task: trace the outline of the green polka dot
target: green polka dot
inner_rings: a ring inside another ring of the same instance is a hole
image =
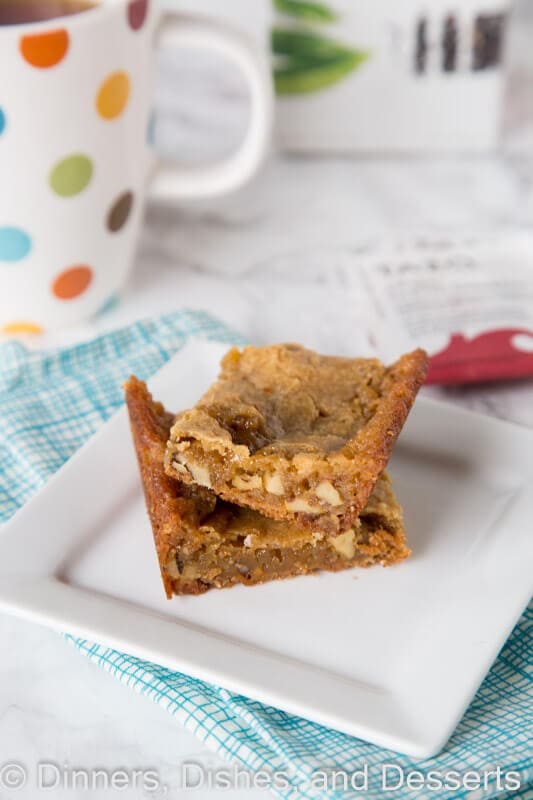
[[[54,165],[49,178],[51,188],[57,194],[63,197],[70,197],[79,193],[85,189],[89,183],[91,179],[93,171],[93,166],[91,161],[87,156],[79,154],[74,154],[63,159]]]

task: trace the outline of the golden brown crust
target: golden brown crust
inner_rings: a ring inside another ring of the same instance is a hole
[[[335,571],[353,566],[368,566],[373,563],[392,564],[408,556],[410,552],[406,544],[401,512],[387,475],[382,476],[353,530],[352,554],[342,553],[341,540],[324,537],[317,539],[308,529],[291,522],[267,519],[256,512],[218,500],[212,491],[198,486],[189,486],[166,475],[163,466],[163,456],[172,418],[160,404],[154,402],[144,383],[132,376],[125,386],[126,398],[132,432],[162,577],[167,597],[177,594],[199,594],[213,587],[220,588],[238,583],[252,585],[268,580],[313,572],[322,569]],[[271,552],[278,555],[272,561]]]
[[[132,436],[136,452],[148,512],[152,525],[155,545],[161,569],[161,574],[167,597],[171,597],[173,593],[171,580],[163,568],[171,551],[176,545],[176,539],[180,537],[180,522],[191,516],[191,505],[186,496],[188,489],[179,485],[176,481],[166,475],[162,467],[166,443],[173,416],[165,411],[162,405],[153,401],[145,383],[132,376],[124,386]],[[203,509],[211,507],[212,503],[205,492],[200,489],[198,496],[198,503]],[[204,591],[198,581],[192,581],[187,593],[200,593]]]
[[[422,349],[406,354],[388,368],[375,359],[351,359],[319,355],[296,344],[230,350],[223,359],[220,377],[194,407],[176,416],[167,447],[165,466],[168,474],[186,483],[208,486],[220,497],[277,519],[292,519],[300,524],[332,534],[347,530],[366,503],[377,480],[384,468],[426,374],[428,357]]]

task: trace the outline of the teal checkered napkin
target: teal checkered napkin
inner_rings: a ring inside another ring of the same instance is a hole
[[[521,619],[446,748],[438,757],[418,762],[181,674],[86,640],[67,637],[86,656],[136,690],[158,702],[207,745],[251,770],[263,770],[280,775],[277,794],[285,799],[362,797],[380,800],[384,797],[449,800],[458,798],[533,797],[531,688],[533,683],[533,604]],[[0,520],[5,521],[41,487],[53,473],[123,402],[121,384],[131,372],[146,380],[192,337],[239,344],[239,337],[205,313],[181,312],[150,321],[143,321],[72,348],[40,353],[28,352],[21,343],[10,341],[0,347]],[[381,782],[381,766],[389,762],[408,771],[416,768],[427,775],[431,769],[441,776],[471,770],[480,773],[500,767],[502,773],[518,772],[521,788],[513,793],[498,787],[494,771],[485,790],[445,788],[402,788],[384,795]],[[368,764],[368,790],[364,792],[323,789],[317,771],[336,769],[350,775]]]

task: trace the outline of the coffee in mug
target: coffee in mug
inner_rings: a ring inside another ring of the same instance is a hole
[[[88,10],[99,4],[97,0],[0,0],[0,26],[44,21],[64,16],[74,15]]]

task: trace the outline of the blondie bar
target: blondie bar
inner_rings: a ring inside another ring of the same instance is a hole
[[[291,520],[316,532],[320,530],[333,534],[348,530],[366,503],[379,476],[385,467],[393,447],[426,374],[428,357],[422,349],[406,354],[388,368],[375,359],[322,356],[297,345],[286,344],[230,350],[223,359],[219,378],[193,408],[178,414],[171,430],[165,461],[167,474],[187,484],[212,489],[217,496],[275,519]]]
[[[164,471],[165,448],[174,417],[153,400],[144,383],[132,376],[125,387],[132,434],[165,590],[168,598],[175,594],[200,594],[212,588],[223,588],[239,583],[248,585],[323,570],[334,571],[356,566],[389,565],[406,558],[410,552],[405,539],[401,509],[394,495],[389,478],[384,473],[379,479],[362,513],[349,530],[340,535],[330,536],[319,530],[315,531],[294,521],[268,519],[250,508],[243,508],[219,499],[210,488],[182,481],[170,476]]]

